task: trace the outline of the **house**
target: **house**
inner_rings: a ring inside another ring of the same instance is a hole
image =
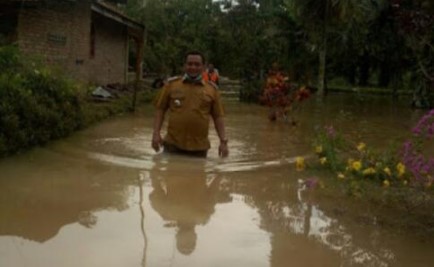
[[[121,83],[126,83],[128,79],[130,45],[134,45],[137,57],[142,58],[144,30],[144,26],[123,14],[113,5],[101,0],[0,0],[0,42],[17,44],[21,52],[41,58],[47,64],[60,67],[73,78],[85,82],[98,84]],[[141,74],[141,60],[132,69]],[[110,1],[126,4],[126,0]]]

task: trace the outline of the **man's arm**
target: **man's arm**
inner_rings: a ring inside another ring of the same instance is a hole
[[[224,120],[223,116],[219,116],[215,117],[213,115],[213,119],[216,131],[218,135],[220,140],[219,151],[219,156],[223,157],[227,157],[229,153],[228,146],[228,141],[226,137]]]
[[[170,84],[166,84],[159,92],[157,96],[154,101],[154,105],[156,109],[155,111],[153,127],[152,147],[157,153],[160,149],[160,146],[164,143],[160,133],[164,120],[165,114],[169,107],[170,89]],[[179,78],[175,77],[168,80],[169,82]]]
[[[157,109],[154,116],[153,132],[152,141],[152,147],[157,153],[160,149],[160,147],[163,143],[163,140],[160,133],[164,119],[165,115],[165,111],[162,109]]]

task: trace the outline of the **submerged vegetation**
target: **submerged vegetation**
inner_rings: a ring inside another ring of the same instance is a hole
[[[318,131],[317,137],[315,143],[315,152],[318,156],[319,164],[333,172],[338,179],[352,182],[360,180],[369,180],[379,184],[386,188],[391,187],[410,187],[429,192],[434,193],[432,186],[434,181],[434,157],[429,154],[429,146],[423,145],[432,140],[434,133],[434,110],[431,110],[419,120],[416,126],[412,129],[410,137],[402,144],[392,148],[380,151],[371,148],[363,142],[357,143],[342,136],[331,126],[325,127]]]
[[[307,170],[314,176],[303,180],[307,187],[314,188],[319,187],[319,194],[336,198],[350,196],[357,202],[363,202],[376,203],[375,208],[365,212],[377,219],[376,223],[380,223],[397,226],[401,228],[414,228],[421,233],[434,232],[434,216],[432,209],[434,202],[434,158],[431,152],[433,147],[429,145],[434,136],[434,110],[431,110],[421,117],[414,127],[409,131],[406,139],[400,142],[396,141],[386,149],[381,149],[370,146],[361,140],[354,140],[352,136],[345,136],[332,126],[326,126],[318,129],[313,147],[316,158],[306,160],[301,157],[297,157],[295,169],[299,171]],[[393,220],[388,217],[391,211],[406,214],[404,219],[397,221]]]

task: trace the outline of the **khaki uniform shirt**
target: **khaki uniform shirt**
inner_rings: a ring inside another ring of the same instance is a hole
[[[219,92],[215,86],[202,80],[197,82],[190,82],[180,77],[170,79],[160,92],[156,99],[155,104],[156,108],[168,111],[169,116],[167,134],[164,139],[164,141],[181,149],[191,151],[195,151],[206,150],[210,148],[210,143],[208,138],[209,122],[210,115],[214,118],[225,115],[224,114]]]

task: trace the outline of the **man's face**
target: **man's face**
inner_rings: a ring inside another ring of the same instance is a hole
[[[185,66],[184,65],[185,71],[190,77],[196,77],[202,73],[204,66],[204,64],[200,55],[188,55],[186,59]]]

